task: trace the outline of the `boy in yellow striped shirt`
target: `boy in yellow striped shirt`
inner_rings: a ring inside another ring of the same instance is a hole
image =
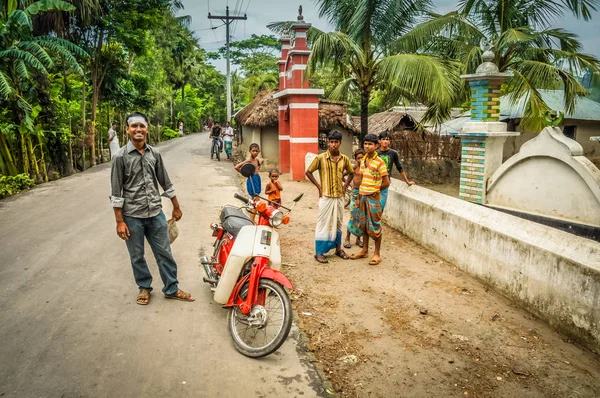
[[[378,144],[378,137],[374,134],[367,134],[363,141],[363,147],[366,153],[360,164],[360,173],[362,177],[360,186],[358,199],[356,203],[360,210],[358,213],[359,220],[355,220],[362,231],[364,238],[363,247],[361,251],[350,256],[351,259],[368,258],[368,249],[369,237],[375,241],[374,255],[369,262],[370,265],[377,265],[381,262],[380,251],[382,239],[382,232],[380,224],[383,210],[381,203],[381,190],[387,189],[390,184],[386,162],[378,156],[376,151]]]

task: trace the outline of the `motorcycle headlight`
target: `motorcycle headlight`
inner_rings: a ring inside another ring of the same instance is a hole
[[[272,227],[277,227],[281,225],[283,221],[284,217],[284,215],[281,211],[277,210],[275,210],[271,216],[269,220]]]

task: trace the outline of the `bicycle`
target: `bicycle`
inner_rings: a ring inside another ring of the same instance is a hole
[[[211,152],[211,159],[213,159],[213,155],[217,154],[216,155],[217,160],[220,161],[220,149],[219,138],[217,137],[213,137],[212,141]]]

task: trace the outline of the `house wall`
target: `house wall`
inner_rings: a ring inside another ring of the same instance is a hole
[[[600,121],[575,120],[571,119],[565,119],[560,127],[562,131],[564,126],[573,125],[577,126],[575,139],[583,148],[584,154],[589,160],[600,158],[600,142],[590,141],[590,136],[600,136]],[[539,133],[523,130],[521,126],[517,126],[515,130],[522,133],[517,137],[509,137],[504,145],[503,160],[505,160],[517,153],[522,145],[526,142],[536,137]],[[516,131],[512,129],[510,121],[508,131]]]
[[[279,143],[277,126],[270,126],[262,128],[244,125],[243,130],[244,142],[238,148],[245,158],[247,156],[250,144],[257,143],[260,147],[261,151],[259,158],[263,164],[262,170],[265,171],[279,166]]]
[[[262,153],[261,130],[259,127],[244,125],[242,127],[243,143],[238,146],[237,149],[245,159],[248,155],[249,147],[251,143],[257,143],[261,148]],[[262,157],[262,154],[258,157]]]
[[[271,162],[279,163],[279,134],[276,126],[270,126],[262,129],[261,140],[262,140],[261,151],[262,157],[263,157]]]
[[[326,130],[339,130],[342,134],[342,141],[340,147],[340,152],[349,157],[352,161],[353,157],[353,144],[354,136],[351,132],[344,128],[337,125],[329,125]],[[323,149],[319,148],[319,154],[324,152],[328,149]]]

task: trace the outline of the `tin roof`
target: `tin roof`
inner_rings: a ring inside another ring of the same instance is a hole
[[[600,121],[600,103],[594,101],[580,96],[576,101],[574,112],[570,114],[565,113],[565,118],[570,119]],[[527,95],[523,96],[513,105],[510,104],[509,97],[510,96],[506,95],[501,98],[500,109],[500,116],[501,120],[522,118],[524,111],[526,101],[528,97]],[[548,105],[550,109],[564,111],[564,90],[538,90],[544,102]]]

